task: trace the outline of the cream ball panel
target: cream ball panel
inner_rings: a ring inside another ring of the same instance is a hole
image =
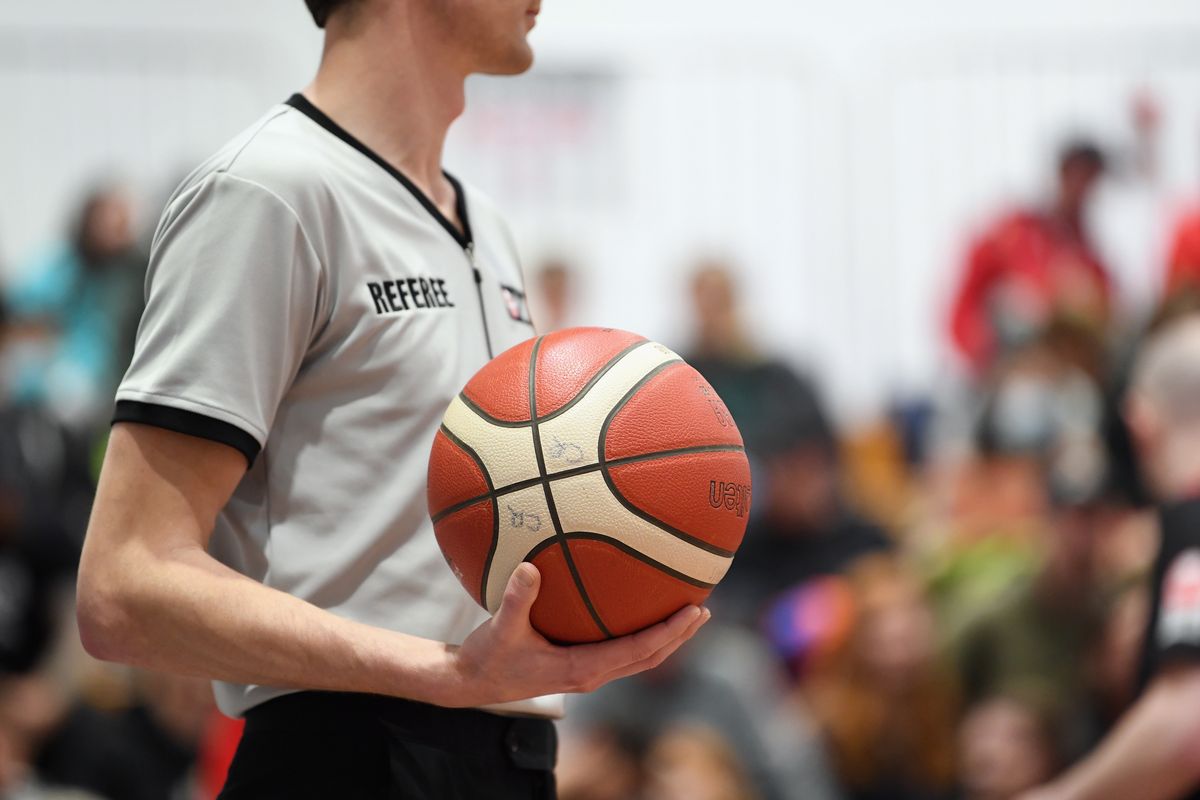
[[[661,365],[680,358],[665,346],[652,342],[646,342],[627,353],[605,373],[572,405],[565,410],[539,423],[539,435],[547,472],[551,475],[578,467],[596,464],[599,459],[598,449],[601,430],[607,417],[631,389],[648,374]]]
[[[678,537],[627,509],[612,493],[600,472],[597,471],[551,481],[551,489],[563,532],[593,532],[610,537],[666,567],[702,583],[715,584],[722,579],[733,559],[712,553]]]
[[[530,426],[508,427],[495,424],[483,418],[459,397],[455,397],[447,410],[443,422],[447,429],[474,451],[483,462],[493,486],[498,489],[512,484],[540,477]]]

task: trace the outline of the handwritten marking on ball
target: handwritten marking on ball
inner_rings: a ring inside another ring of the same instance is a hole
[[[522,528],[535,533],[541,530],[542,524],[542,519],[540,514],[530,513],[520,510],[515,509],[510,505],[506,505],[510,515],[510,527],[515,528]]]
[[[550,457],[562,461],[569,464],[576,464],[584,461],[584,454],[583,450],[579,445],[569,442],[562,442],[556,435],[550,449]]]
[[[733,423],[732,418],[724,404],[712,389],[700,379],[696,376],[695,381],[699,393],[711,408],[719,424],[723,427],[730,427]]]

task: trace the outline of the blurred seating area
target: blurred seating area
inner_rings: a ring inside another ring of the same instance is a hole
[[[1093,748],[1132,701],[1146,610],[1145,583],[1158,536],[1120,411],[1129,364],[1145,331],[1169,318],[1200,312],[1200,212],[1185,214],[1163,247],[1160,296],[1128,313],[1087,221],[1086,207],[1113,167],[1108,153],[1089,139],[1064,141],[1046,199],[1001,210],[946,271],[951,299],[939,327],[956,364],[944,384],[903,393],[871,419],[845,423],[817,372],[805,372],[797,352],[767,348],[751,311],[739,262],[700,259],[671,299],[686,310],[691,335],[669,342],[711,381],[741,427],[755,474],[749,528],[732,570],[710,599],[714,619],[695,640],[657,670],[570,700],[560,731],[559,790],[565,800],[1004,800],[1051,778]],[[83,654],[74,625],[74,576],[107,430],[113,390],[128,360],[139,311],[150,230],[135,221],[129,189],[103,183],[83,190],[60,239],[0,273],[12,276],[0,291],[0,799],[174,800],[216,797],[240,727],[216,712],[206,681],[102,665]],[[543,331],[579,319],[570,304],[587,290],[568,253],[529,270],[528,281]]]
[[[748,800],[752,798],[844,798],[848,800],[1004,800],[1045,782],[1091,751],[1133,700],[1147,611],[1146,582],[1159,535],[1121,413],[1129,363],[1146,331],[1200,308],[1188,242],[1196,220],[1184,217],[1162,269],[1163,294],[1135,314],[1117,314],[1115,290],[1084,221],[1087,204],[1105,176],[1105,154],[1092,142],[1072,139],[1060,151],[1057,190],[1046,202],[1002,212],[964,253],[942,330],[959,363],[956,380],[894,403],[876,420],[840,426],[816,376],[799,370],[789,353],[763,350],[739,292],[738,267],[708,258],[697,263],[679,297],[689,299],[692,338],[675,345],[714,385],[741,426],[755,473],[750,525],[734,566],[710,599],[715,621],[661,669],[569,702],[559,774],[563,800]],[[563,264],[554,262],[555,297],[562,296]]]
[[[92,660],[83,652],[74,623],[74,579],[106,437],[113,392],[129,358],[140,310],[146,259],[145,236],[134,228],[129,192],[114,183],[85,191],[61,241],[53,242],[18,268],[0,295],[0,781],[0,798],[168,798],[216,796],[240,726],[216,713],[209,682],[195,678],[119,669]]]

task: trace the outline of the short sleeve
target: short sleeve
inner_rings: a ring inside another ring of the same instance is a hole
[[[214,173],[180,195],[169,207],[159,228],[152,250],[146,284],[146,306],[138,330],[133,360],[118,390],[114,421],[149,424],[224,443],[241,451],[251,465],[265,444],[277,411],[304,360],[320,319],[323,288],[321,263],[293,209],[278,196],[258,183],[225,173]]]

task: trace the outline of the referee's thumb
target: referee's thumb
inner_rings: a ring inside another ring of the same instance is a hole
[[[536,567],[527,562],[521,562],[510,576],[497,617],[506,624],[528,624],[529,614],[540,589],[540,574]]]

